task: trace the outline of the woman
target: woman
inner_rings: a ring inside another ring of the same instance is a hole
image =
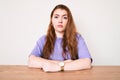
[[[40,68],[44,70],[46,72],[50,72],[65,71],[78,70],[87,69],[91,68],[91,57],[88,50],[83,38],[82,37],[79,33],[76,32],[76,28],[74,23],[72,15],[68,7],[64,5],[60,4],[55,7],[51,13],[50,19],[50,23],[48,27],[48,30],[47,35],[42,36],[37,42],[36,45],[33,50],[29,57],[29,59],[28,66],[31,67],[36,68]]]

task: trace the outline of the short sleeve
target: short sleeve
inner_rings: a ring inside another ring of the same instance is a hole
[[[77,35],[78,43],[78,56],[79,60],[81,58],[90,58],[92,60],[91,56],[88,49],[86,44],[82,36],[81,35]]]
[[[40,57],[42,54],[43,49],[45,42],[45,36],[42,36],[42,37],[37,40],[39,41],[37,41],[35,46],[32,51],[30,55],[34,55],[38,57]]]

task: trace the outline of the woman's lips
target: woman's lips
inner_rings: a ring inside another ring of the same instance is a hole
[[[57,25],[58,28],[62,28],[64,26],[62,25]]]

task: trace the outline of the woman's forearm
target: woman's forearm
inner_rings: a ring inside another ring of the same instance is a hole
[[[28,67],[38,68],[42,68],[42,64],[43,60],[40,58],[33,55],[31,55],[29,56]]]
[[[60,62],[56,60],[49,60],[39,57],[33,56],[35,55],[30,55],[29,58],[28,65],[29,67],[38,68],[42,68],[44,65],[49,63],[50,64],[58,64]]]
[[[64,69],[65,71],[76,70],[88,69],[91,68],[91,60],[88,58],[84,58],[82,59],[74,60],[65,64]]]
[[[40,57],[37,57],[33,55],[32,54],[29,58],[28,65],[30,67],[37,68],[41,68],[46,72],[54,72],[62,70],[61,69],[61,67],[57,64],[61,61],[52,60],[48,60]],[[88,58],[83,58],[85,59],[71,60],[67,60],[63,62],[65,62],[64,69],[65,71],[78,70],[87,69],[91,68],[91,60]]]

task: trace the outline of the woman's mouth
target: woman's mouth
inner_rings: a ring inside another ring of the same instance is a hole
[[[58,28],[62,28],[64,26],[62,25],[57,25]]]

